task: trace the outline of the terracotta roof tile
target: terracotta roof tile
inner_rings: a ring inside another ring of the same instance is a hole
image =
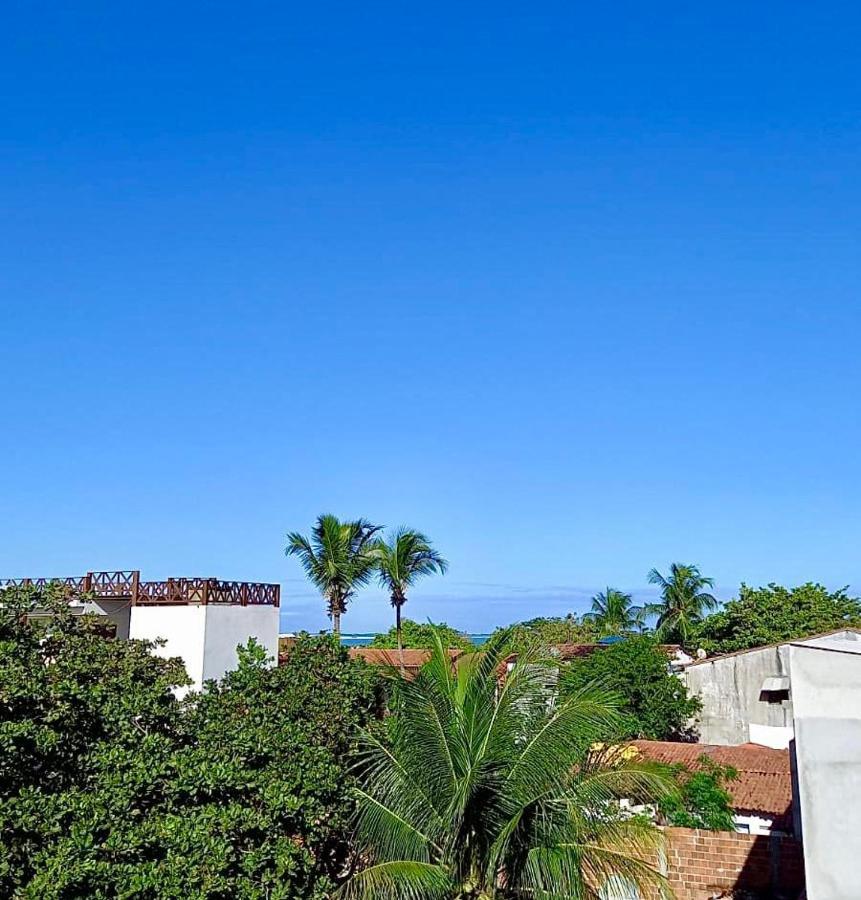
[[[399,669],[401,665],[401,654],[395,649],[383,649],[367,647],[355,647],[349,649],[349,654],[352,659],[361,659],[369,664]],[[431,651],[419,649],[403,649],[403,667],[416,673],[431,657]],[[451,649],[447,651],[452,662],[456,660],[463,654],[463,650]]]
[[[770,748],[750,743],[732,746],[639,740],[631,743],[647,758],[659,762],[671,764],[680,763],[690,768],[695,768],[700,755],[706,755],[721,765],[734,767],[738,772],[738,778],[726,785],[732,797],[733,808],[736,812],[757,814],[774,820],[774,827],[789,831],[791,824],[792,785],[789,751]]]

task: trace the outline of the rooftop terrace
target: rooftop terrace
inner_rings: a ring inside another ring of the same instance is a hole
[[[81,576],[54,578],[34,578],[0,579],[0,588],[12,586],[32,586],[40,590],[52,584],[61,584],[66,590],[70,600],[86,597],[124,601],[132,605],[170,606],[220,604],[244,606],[280,606],[280,584],[226,581],[215,578],[171,578],[161,581],[142,581],[139,570],[89,572]]]

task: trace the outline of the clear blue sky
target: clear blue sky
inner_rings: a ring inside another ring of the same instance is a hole
[[[742,581],[861,583],[861,356],[861,57],[861,13],[850,3],[263,4],[9,2],[0,35],[0,417],[0,571],[11,575],[76,573],[91,568],[139,567],[146,575],[199,574],[283,582],[285,628],[324,626],[321,605],[282,550],[285,531],[306,528],[323,511],[425,529],[451,561],[450,574],[415,591],[406,612],[476,630],[539,614],[582,610],[589,593],[609,583],[643,596],[647,570],[676,560],[697,562],[728,598]],[[356,631],[388,625],[392,611],[371,590],[360,597],[343,624]]]

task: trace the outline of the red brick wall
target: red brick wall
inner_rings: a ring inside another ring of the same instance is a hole
[[[804,883],[802,847],[798,841],[788,837],[751,835],[731,832],[715,832],[676,828],[667,828],[666,871],[677,900],[710,900],[715,897],[732,896],[732,890],[770,896],[777,890],[789,898],[797,897]]]

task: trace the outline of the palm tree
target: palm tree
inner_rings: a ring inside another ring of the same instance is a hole
[[[592,599],[591,611],[583,616],[583,620],[594,624],[602,636],[623,634],[637,630],[643,622],[643,607],[633,605],[631,595],[613,588],[607,587],[605,591],[597,593]]]
[[[413,681],[396,678],[387,738],[377,729],[363,733],[357,759],[357,858],[364,867],[342,886],[338,895],[349,900],[456,900],[597,898],[602,888],[625,881],[667,894],[664,878],[645,860],[654,859],[661,839],[658,829],[643,817],[622,816],[617,800],[622,797],[656,798],[672,787],[647,764],[596,747],[620,725],[614,699],[596,686],[548,703],[546,668],[532,652],[523,653],[500,681],[510,647],[507,634],[493,637],[481,650],[452,665],[439,635],[430,660]]]
[[[436,573],[443,574],[447,571],[448,563],[431,545],[428,539],[424,534],[403,527],[398,529],[388,542],[381,540],[376,543],[375,548],[377,556],[377,571],[379,583],[389,591],[391,603],[396,613],[397,648],[402,657],[402,630],[401,626],[402,608],[407,599],[406,591],[420,578]]]
[[[326,600],[329,615],[332,620],[334,634],[340,636],[340,619],[357,588],[367,583],[373,575],[376,559],[374,538],[381,528],[363,519],[342,522],[335,515],[325,514],[318,517],[309,539],[294,531],[287,536],[286,556],[298,556],[308,578],[312,581]]]
[[[714,596],[703,589],[713,587],[713,579],[702,576],[697,566],[678,563],[672,563],[669,576],[665,578],[656,568],[648,573],[648,583],[659,585],[662,601],[645,605],[646,613],[657,615],[656,634],[663,640],[686,644],[694,626],[701,621],[706,613],[716,608],[718,602]]]

